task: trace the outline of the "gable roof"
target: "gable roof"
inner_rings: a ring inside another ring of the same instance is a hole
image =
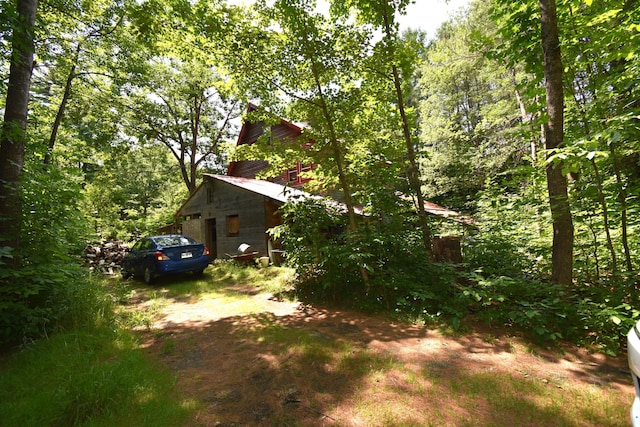
[[[207,179],[220,181],[265,197],[284,203],[311,198],[322,200],[326,200],[337,209],[346,213],[347,210],[345,205],[332,199],[325,197],[317,196],[297,188],[292,187],[264,180],[230,176],[226,175],[208,174],[203,174],[204,180],[190,196],[180,207],[173,216],[176,217],[180,216],[183,209],[189,202],[200,190]],[[356,214],[363,215],[362,208],[355,206],[354,210]]]
[[[220,181],[251,192],[283,203],[310,198],[321,199],[326,200],[335,207],[346,213],[346,207],[344,204],[327,197],[318,196],[296,188],[264,180],[213,174],[203,174],[203,178],[207,179]],[[470,225],[474,224],[473,219],[433,203],[424,201],[425,211],[431,214],[465,224]],[[181,205],[174,216],[179,216],[182,210],[200,189],[204,185],[204,180],[193,194]],[[361,206],[355,206],[354,210],[357,215],[365,215]],[[399,194],[400,197],[407,198],[406,196]]]
[[[274,138],[283,140],[289,138],[295,139],[302,134],[302,126],[297,125],[263,109],[261,110],[279,120],[279,124],[268,125],[273,133],[275,131]],[[244,120],[236,142],[236,146],[245,145],[250,145],[256,142],[259,136],[263,134],[265,123],[261,121],[253,121]],[[257,160],[249,161],[245,160],[243,161],[231,161],[227,170],[227,175],[232,176],[239,176],[234,170],[239,163],[254,162],[259,170],[266,168],[269,163],[263,160]],[[253,103],[248,103],[246,114],[262,109]]]

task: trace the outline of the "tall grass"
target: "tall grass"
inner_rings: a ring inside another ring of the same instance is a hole
[[[145,426],[174,426],[182,423],[193,407],[191,402],[179,400],[173,393],[174,380],[172,375],[157,366],[138,349],[135,341],[128,332],[102,328],[86,332],[77,330],[59,333],[50,338],[28,346],[12,356],[2,368],[0,376],[0,422],[4,427],[49,426],[74,426],[78,425],[97,426],[130,425]]]
[[[57,327],[46,337],[24,345],[0,358],[0,423],[3,427],[46,426],[111,426],[115,425],[168,426],[180,425],[194,406],[173,396],[174,380],[172,374],[156,365],[143,354],[130,330],[133,325],[132,320],[117,313],[122,302],[132,297],[125,285],[83,276],[76,282],[67,286],[75,291],[74,298],[69,299],[67,321],[58,323]]]

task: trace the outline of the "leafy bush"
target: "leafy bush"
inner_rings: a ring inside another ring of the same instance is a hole
[[[362,290],[362,284],[358,274],[360,266],[366,265],[366,254],[358,249],[358,240],[342,232],[345,228],[344,219],[338,208],[320,199],[308,199],[303,201],[286,204],[283,208],[283,214],[286,219],[286,223],[271,230],[272,237],[281,242],[287,253],[287,263],[295,269],[299,279],[298,292],[304,293],[307,297],[323,299],[328,298],[334,300],[339,297],[349,298],[345,295]]]
[[[583,343],[596,345],[609,353],[615,354],[626,344],[626,335],[630,329],[640,318],[640,307],[637,294],[633,286],[626,287],[617,282],[608,284],[604,282],[596,286],[583,284],[575,289],[575,295],[577,315],[577,322],[579,326],[579,334],[575,339]]]
[[[272,230],[272,235],[282,241],[287,253],[288,264],[296,270],[298,277],[296,289],[301,298],[331,301],[370,310],[386,310],[402,316],[420,317],[440,315],[444,312],[458,312],[450,302],[456,275],[452,266],[431,263],[424,252],[421,234],[413,220],[400,217],[405,223],[366,224],[356,233],[346,232],[345,217],[335,206],[315,199],[284,206],[285,224]],[[369,287],[365,286],[359,269],[364,269],[369,277]]]
[[[23,211],[27,213],[23,219],[20,251],[11,250],[11,254],[19,264],[19,269],[0,264],[0,328],[0,345],[5,346],[20,343],[46,335],[54,329],[80,324],[94,322],[96,313],[107,315],[101,295],[96,292],[86,272],[80,266],[80,256],[88,232],[85,221],[78,209],[80,189],[77,177],[73,174],[54,170],[43,171],[39,168],[35,170],[26,170],[23,185]]]
[[[581,345],[595,345],[598,349],[610,354],[617,354],[624,344],[626,333],[640,317],[640,311],[627,301],[630,296],[623,290],[612,291],[603,286],[585,286],[568,289],[560,285],[532,280],[502,276],[483,277],[478,271],[467,275],[467,285],[459,286],[456,298],[463,301],[470,310],[477,313],[480,318],[488,322],[514,327],[539,342],[548,341],[568,340]]]
[[[513,326],[541,341],[548,340],[556,340],[575,335],[576,326],[573,322],[577,317],[575,305],[562,286],[530,280],[513,278],[505,276],[484,277],[475,271],[467,276],[471,285],[461,286],[459,297],[463,299],[471,310],[479,313],[479,316],[488,322],[497,322],[504,325]]]
[[[98,322],[108,322],[111,318],[111,310],[110,303],[96,287],[86,271],[75,265],[49,263],[36,265],[30,264],[18,270],[10,268],[0,268],[0,281],[5,283],[0,289],[0,346],[4,347],[21,343],[47,335],[54,330],[80,326],[89,327],[93,326]]]

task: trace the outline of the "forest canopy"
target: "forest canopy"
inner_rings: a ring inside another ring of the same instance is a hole
[[[0,109],[3,113],[0,161],[0,342],[20,343],[77,318],[90,286],[80,256],[87,243],[109,239],[131,242],[174,221],[173,213],[196,189],[204,173],[224,173],[231,159],[261,158],[270,161],[275,176],[287,162],[313,163],[311,191],[338,194],[348,211],[342,216],[313,202],[284,206],[285,224],[271,231],[282,239],[300,296],[353,303],[362,308],[393,311],[415,319],[450,321],[455,325],[469,315],[527,330],[539,338],[585,340],[615,350],[628,327],[639,317],[640,183],[640,31],[634,2],[625,0],[474,1],[441,26],[432,40],[419,30],[400,31],[397,18],[406,12],[408,0],[332,0],[327,14],[318,11],[313,0],[258,1],[248,6],[219,1],[59,1],[18,0],[1,2],[0,18]],[[244,114],[249,101],[271,115],[309,126],[304,130],[315,143],[284,153],[267,144],[235,149],[241,121],[256,119]],[[431,239],[451,234],[460,238],[464,260],[458,265],[435,261]],[[424,201],[432,201],[475,218],[471,228],[428,216]],[[344,233],[328,235],[322,225],[339,224]],[[356,206],[368,213],[366,222],[356,217]]]

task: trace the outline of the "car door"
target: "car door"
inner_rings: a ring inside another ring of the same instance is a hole
[[[151,238],[146,238],[140,248],[140,263],[139,261],[140,274],[144,274],[145,267],[150,267],[151,271],[155,271],[155,252],[157,248],[156,244]]]
[[[144,271],[144,267],[148,264],[149,253],[149,249],[153,242],[152,243],[150,239],[146,238],[139,241],[132,247],[131,252],[131,263],[134,270],[134,275],[142,275]]]

